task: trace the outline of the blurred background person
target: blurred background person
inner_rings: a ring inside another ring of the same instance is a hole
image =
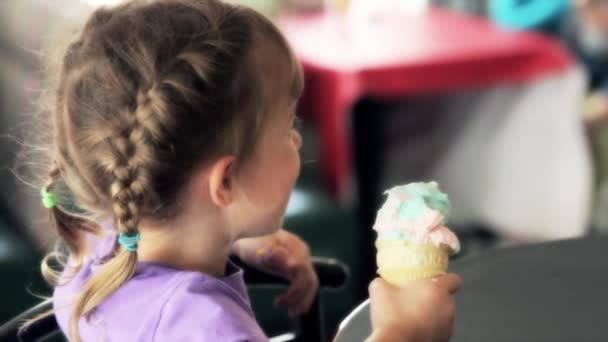
[[[587,74],[587,91],[580,110],[588,132],[594,160],[594,200],[591,224],[595,231],[608,233],[608,131],[606,127],[608,122],[608,0],[532,0],[528,1],[506,0],[489,0],[485,5],[485,12],[494,22],[503,27],[520,30],[534,30],[551,36],[563,42],[568,49],[572,52]]]

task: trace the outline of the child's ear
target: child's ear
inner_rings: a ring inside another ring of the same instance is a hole
[[[234,186],[235,156],[225,156],[214,162],[210,169],[209,180],[209,186],[210,196],[214,204],[221,207],[225,207],[233,201],[234,197]]]

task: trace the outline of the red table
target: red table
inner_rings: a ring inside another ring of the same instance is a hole
[[[303,64],[307,84],[300,108],[313,119],[320,133],[321,163],[326,183],[333,194],[339,197],[349,194],[351,171],[351,147],[347,121],[350,110],[356,101],[364,97],[381,98],[393,98],[424,93],[434,93],[473,87],[485,87],[508,83],[526,82],[544,74],[563,70],[572,64],[572,59],[559,43],[535,33],[503,31],[483,19],[434,8],[422,15],[404,16],[376,23],[368,29],[355,27],[356,35],[337,29],[336,20],[328,15],[321,14],[283,17],[280,21],[280,26]]]

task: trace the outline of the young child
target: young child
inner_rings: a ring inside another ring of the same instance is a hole
[[[55,314],[62,331],[74,341],[264,341],[268,339],[256,323],[245,288],[242,272],[227,260],[232,252],[248,263],[291,280],[289,289],[277,298],[276,304],[288,306],[291,316],[308,310],[318,286],[305,242],[281,229],[282,218],[300,167],[298,151],[302,139],[294,127],[296,103],[302,88],[302,76],[298,64],[283,37],[271,22],[249,9],[212,0],[131,1],[113,8],[97,9],[64,56],[50,111],[53,136],[50,177],[42,192],[43,201],[70,256],[64,270],[57,275],[45,261],[42,269],[55,286],[54,297]],[[442,312],[425,325],[405,324],[396,329],[394,319],[380,319],[387,307],[398,305],[377,299],[374,329],[382,332],[379,336],[404,336],[404,331],[440,329],[443,337],[453,315],[451,294],[458,281],[448,277],[436,284],[429,281],[411,286],[428,290],[415,303],[431,308],[419,312]],[[80,213],[70,213],[57,203],[63,189],[78,206]],[[378,285],[373,298],[396,290]],[[415,309],[403,314],[404,321],[414,317]]]

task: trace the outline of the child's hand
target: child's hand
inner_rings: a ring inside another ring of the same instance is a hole
[[[274,274],[290,281],[290,285],[286,292],[279,295],[274,302],[275,306],[287,306],[290,317],[298,316],[308,311],[318,290],[318,279],[311,262],[309,248],[305,242],[295,235],[284,230],[280,230],[273,234],[265,237],[242,239],[236,242],[232,251],[247,264],[262,271]]]
[[[453,332],[454,318],[454,309],[453,295],[458,289],[461,283],[460,277],[454,274],[450,274],[429,280],[413,281],[403,287],[397,287],[392,285],[380,278],[375,279],[369,286],[371,320],[373,332],[368,341],[448,341]]]

